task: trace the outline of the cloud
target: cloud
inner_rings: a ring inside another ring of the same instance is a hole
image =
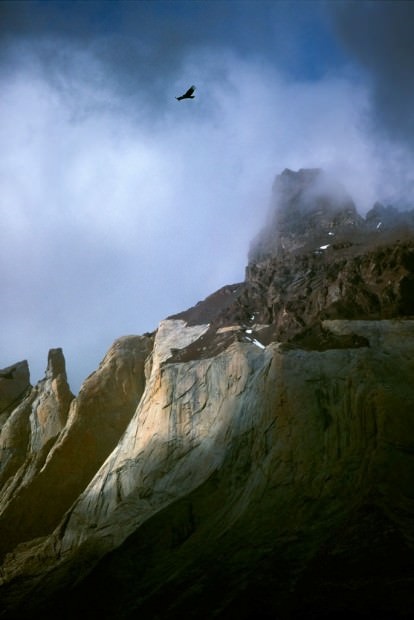
[[[414,56],[414,39],[412,35],[412,25],[414,21],[414,3],[405,1],[383,2],[364,2],[342,2],[330,3],[330,7],[337,31],[343,43],[364,70],[364,77],[371,85],[374,108],[372,118],[376,131],[383,131],[389,138],[401,141],[412,150],[414,146],[414,74],[412,68],[412,60]]]
[[[0,130],[3,149],[0,159],[2,238],[0,249],[0,275],[4,301],[1,341],[2,367],[28,357],[34,382],[43,375],[48,348],[63,346],[73,389],[95,368],[114,339],[125,334],[152,331],[163,317],[187,308],[225,284],[243,280],[249,245],[265,220],[274,177],[285,168],[321,167],[337,176],[363,211],[384,193],[391,195],[397,188],[389,163],[397,160],[397,146],[383,149],[371,125],[369,88],[346,73],[288,77],[285,68],[271,62],[272,55],[242,54],[238,46],[206,45],[215,39],[212,33],[195,45],[188,13],[170,53],[159,36],[136,38],[125,36],[117,48],[119,31],[87,41],[83,27],[77,37],[66,32],[39,35],[43,24],[30,37],[11,39],[3,49],[8,61],[0,75],[2,93]],[[195,101],[177,102],[174,97],[193,82],[197,87]],[[410,161],[403,147],[398,153],[400,174],[410,179]],[[217,15],[210,13],[212,30],[218,32]],[[134,32],[132,15],[127,30]]]

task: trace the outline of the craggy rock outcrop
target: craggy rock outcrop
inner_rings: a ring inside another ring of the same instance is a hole
[[[320,169],[302,169],[297,172],[286,169],[282,174],[277,176],[273,186],[273,201],[266,225],[253,242],[249,255],[249,262],[257,262],[261,257],[278,254],[282,250],[301,253],[314,250],[330,241],[337,235],[346,236],[354,234],[362,225],[363,219],[357,212],[354,202],[343,187]]]
[[[1,513],[14,503],[19,488],[28,485],[37,475],[43,466],[48,452],[66,423],[70,404],[73,398],[66,380],[65,363],[61,349],[54,349],[49,352],[47,369],[44,379],[34,388],[29,391],[27,383],[24,392],[25,396],[10,415],[1,430],[0,437],[0,480],[2,488]],[[17,530],[19,524],[14,524]]]
[[[162,321],[155,335],[120,339],[71,404],[67,420],[31,485],[36,492],[17,507],[46,506],[46,491],[57,494],[46,510],[54,518],[39,528],[40,509],[34,508],[35,533],[26,525],[8,546],[1,573],[2,617],[101,617],[109,619],[254,618],[358,617],[369,614],[408,618],[414,607],[414,456],[414,309],[413,305],[414,237],[409,214],[392,218],[390,209],[377,205],[363,220],[345,191],[313,170],[283,173],[275,183],[276,207],[263,234],[254,242],[244,283],[224,287],[191,309]],[[121,410],[125,412],[115,433],[110,425]],[[11,516],[5,513],[3,524],[12,537]]]
[[[45,378],[31,391],[23,402],[10,417],[1,432],[0,439],[3,455],[1,460],[2,468],[6,468],[8,476],[0,494],[0,530],[7,535],[1,537],[0,548],[1,553],[12,550],[16,543],[47,534],[54,528],[75,499],[83,490],[100,466],[116,445],[125,429],[143,392],[145,383],[144,364],[152,345],[152,338],[147,336],[129,336],[116,341],[103,360],[98,370],[86,379],[76,400],[71,393],[67,384],[63,355],[60,349],[49,352],[49,363]],[[13,469],[6,458],[13,453]]]
[[[11,413],[18,405],[31,387],[29,370],[27,361],[23,361],[0,370],[0,430]]]
[[[354,251],[350,242],[326,249],[323,253],[271,257],[247,267],[247,287],[240,301],[246,309],[246,315],[254,313],[256,321],[271,325],[271,337],[286,340],[321,320],[330,318],[363,319],[383,319],[414,315],[414,238],[397,243],[385,243],[369,249],[359,246]]]
[[[243,306],[245,320],[254,315],[254,321],[271,325],[270,333],[263,336],[271,339],[286,340],[324,319],[332,318],[361,319],[386,319],[394,317],[414,315],[414,212],[402,213],[390,207],[386,208],[376,204],[363,220],[357,213],[354,204],[341,187],[334,184],[319,170],[301,170],[296,173],[286,170],[276,180],[274,187],[275,207],[267,225],[252,244],[249,263],[246,272],[246,286],[238,302]],[[329,201],[329,192],[333,192],[333,198]]]

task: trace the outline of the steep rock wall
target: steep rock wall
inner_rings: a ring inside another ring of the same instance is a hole
[[[49,364],[46,376],[31,392],[23,403],[15,410],[2,430],[0,437],[3,453],[14,454],[10,464],[6,458],[2,458],[2,463],[7,469],[8,479],[1,492],[0,499],[0,527],[3,534],[0,544],[1,554],[11,550],[17,543],[50,533],[79,494],[85,487],[108,455],[113,450],[126,427],[144,390],[145,382],[144,364],[152,346],[152,337],[131,336],[120,339],[114,343],[96,372],[86,379],[76,400],[72,395],[67,384],[62,351],[52,351],[49,356]]]
[[[7,420],[10,414],[18,405],[23,399],[30,387],[30,376],[27,361],[24,361],[0,370],[0,429]]]
[[[236,342],[217,357],[184,363],[164,362],[155,363],[142,400],[122,440],[65,517],[53,536],[36,545],[22,547],[9,555],[3,568],[4,580],[10,584],[3,592],[4,601],[15,599],[14,578],[18,578],[19,597],[25,590],[24,606],[72,584],[74,570],[78,578],[86,574],[115,547],[127,555],[128,536],[138,540],[140,529],[151,532],[151,522],[185,498],[198,497],[191,504],[192,516],[188,524],[188,510],[181,523],[184,533],[181,542],[165,549],[154,543],[158,560],[147,568],[140,566],[141,586],[133,577],[135,567],[127,574],[138,595],[122,615],[119,610],[108,617],[124,617],[166,596],[165,618],[185,612],[163,583],[171,566],[170,552],[176,559],[173,574],[167,579],[185,590],[187,568],[202,562],[205,571],[217,552],[223,570],[228,571],[229,590],[214,602],[223,610],[240,595],[241,587],[268,555],[283,557],[284,574],[274,581],[280,595],[292,586],[333,529],[339,526],[349,515],[368,502],[376,504],[406,541],[414,538],[412,493],[414,434],[414,392],[410,379],[414,370],[413,321],[331,321],[323,327],[336,334],[357,333],[368,339],[370,346],[322,351],[284,350],[275,342],[263,350],[253,344]],[[207,580],[200,576],[189,587],[188,597],[197,605],[192,589],[202,592]],[[178,348],[185,327],[178,325]],[[208,588],[216,582],[211,568]],[[170,337],[179,322],[168,326]],[[146,590],[151,582],[157,594]],[[205,330],[201,325],[196,337]]]
[[[246,271],[246,288],[237,300],[244,307],[246,320],[254,313],[255,321],[271,325],[268,337],[286,340],[323,319],[382,319],[414,315],[414,243],[412,239],[396,244],[383,239],[371,248],[340,244],[319,253],[312,252],[298,255],[293,254],[270,257],[249,265]]]
[[[1,430],[0,437],[1,462],[0,477],[2,483],[1,496],[1,509],[2,513],[13,502],[19,488],[28,485],[36,476],[44,464],[48,452],[66,423],[70,404],[73,398],[68,385],[66,377],[65,363],[61,349],[54,349],[49,352],[48,361],[45,378],[41,381],[31,391],[26,390],[26,396],[10,415]]]

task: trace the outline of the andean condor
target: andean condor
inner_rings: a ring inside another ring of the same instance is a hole
[[[180,100],[190,98],[194,98],[194,96],[193,94],[195,90],[195,86],[193,85],[182,95],[178,97],[175,98],[178,100]]]

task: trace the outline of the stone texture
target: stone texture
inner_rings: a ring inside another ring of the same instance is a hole
[[[271,255],[284,250],[289,252],[316,249],[321,245],[331,242],[335,236],[351,235],[361,227],[363,219],[357,212],[354,202],[341,185],[320,169],[302,169],[296,172],[287,169],[277,176],[273,186],[273,201],[266,225],[252,244],[249,256],[249,262],[260,260],[262,256]]]
[[[47,452],[66,423],[70,403],[73,397],[67,384],[64,358],[61,349],[54,349],[49,352],[47,368],[45,378],[29,391],[27,383],[24,392],[25,396],[9,416],[0,433],[0,448],[1,452],[0,479],[3,487],[2,492],[2,508],[10,501],[19,486],[24,485],[38,473],[44,462]],[[28,377],[28,369],[23,375]]]
[[[96,371],[84,382],[76,399],[71,395],[66,382],[63,357],[60,350],[50,352],[46,376],[10,418],[0,437],[6,442],[4,450],[12,451],[11,440],[20,442],[20,468],[13,476],[3,489],[1,497],[0,529],[8,535],[1,538],[0,547],[2,553],[11,550],[16,543],[47,534],[56,526],[63,515],[86,485],[115,446],[127,425],[143,392],[145,383],[145,361],[152,347],[152,338],[148,336],[131,336],[122,338],[115,342]]]
[[[19,404],[26,394],[31,385],[28,364],[26,360],[0,370],[0,430],[12,411]]]
[[[396,243],[386,243],[368,249],[360,246],[356,248],[338,247],[320,254],[309,253],[296,255],[270,257],[249,265],[246,274],[247,286],[237,300],[243,306],[245,319],[254,313],[258,321],[272,325],[270,339],[286,340],[319,321],[328,318],[363,319],[375,319],[414,315],[414,239]]]
[[[120,547],[130,535],[144,544],[138,533],[142,526],[165,510],[167,515],[178,501],[200,494],[182,518],[178,516],[178,541],[156,548],[160,560],[143,571],[142,586],[134,586],[150,607],[158,600],[167,601],[163,617],[185,612],[185,603],[178,604],[171,592],[165,592],[163,577],[171,561],[170,552],[177,558],[173,575],[174,590],[185,588],[188,563],[196,571],[201,546],[204,571],[220,558],[221,570],[234,574],[228,586],[228,600],[237,600],[242,585],[234,578],[241,570],[247,580],[253,566],[261,565],[262,556],[283,557],[286,571],[277,586],[283,605],[283,588],[292,588],[303,569],[333,530],[366,503],[375,504],[405,541],[413,535],[411,482],[414,474],[412,454],[414,445],[414,392],[410,379],[414,372],[413,321],[333,321],[323,326],[336,334],[364,334],[370,346],[322,351],[282,350],[278,344],[269,345],[264,352],[249,343],[236,343],[213,359],[154,366],[142,401],[122,440],[74,505],[54,535],[39,546],[24,546],[9,556],[2,570],[8,579],[22,571],[32,576],[27,581],[28,595],[35,584],[47,593],[70,580],[74,566],[77,574],[86,573],[112,549]],[[143,594],[153,579],[157,584],[157,597]],[[190,587],[202,592],[205,572]],[[192,605],[197,605],[197,597],[188,592]],[[214,568],[207,581],[214,580]],[[133,581],[132,568],[127,577]]]

